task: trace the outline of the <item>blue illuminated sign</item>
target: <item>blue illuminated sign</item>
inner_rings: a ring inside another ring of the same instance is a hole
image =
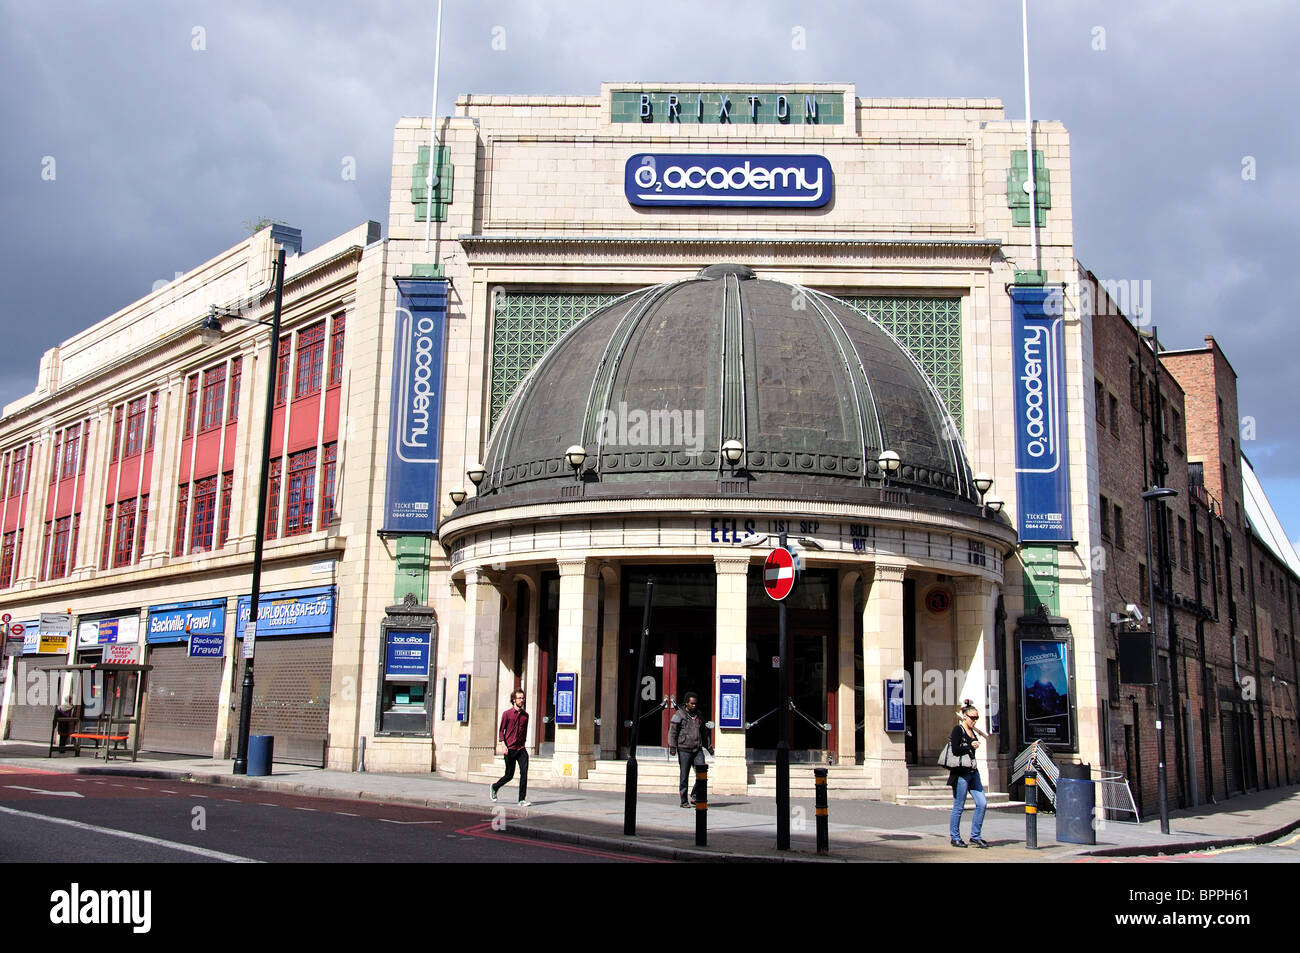
[[[720,675],[719,680],[719,727],[725,729],[743,729],[743,675]]]
[[[191,658],[198,658],[219,659],[224,657],[224,634],[191,634],[188,645],[187,656]]]
[[[576,722],[576,673],[558,673],[556,677],[555,690],[555,714],[556,724],[562,726],[573,726]]]
[[[190,635],[209,635],[224,636],[226,603],[225,599],[176,603],[149,607],[146,634],[146,643],[157,644],[185,642]]]
[[[1020,542],[1059,542],[1072,540],[1071,530],[1064,373],[1062,296],[1060,290],[1037,287],[1015,287],[1011,288],[1017,494]]]
[[[905,679],[886,679],[885,684],[886,714],[886,732],[902,732],[906,730],[905,707]]]
[[[387,476],[383,530],[387,532],[434,533],[438,516],[437,498],[446,342],[448,283],[445,279],[395,279],[399,290],[395,321],[390,403]]]
[[[829,204],[833,194],[833,174],[829,160],[817,155],[768,155],[650,154],[643,153],[630,156],[625,165],[625,195],[631,204],[642,207],[677,206],[750,207],[763,208],[819,208]]]
[[[335,593],[333,585],[288,591],[260,594],[256,635],[260,637],[290,635],[332,634],[334,625]],[[237,606],[237,637],[242,638],[245,626],[249,619],[250,596],[241,596]]]
[[[388,630],[385,663],[385,678],[390,679],[427,679],[429,674],[431,634],[428,630],[418,631],[404,631]]]

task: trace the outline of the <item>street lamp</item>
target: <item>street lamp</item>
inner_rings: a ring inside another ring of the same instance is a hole
[[[986,472],[980,471],[974,475],[973,482],[979,494],[981,503],[982,516],[988,515],[986,511],[987,507],[985,496],[991,488],[993,484],[993,477]]]
[[[486,468],[480,463],[475,463],[466,472],[467,476],[476,488],[480,485],[486,475]]]
[[[466,500],[467,496],[467,491],[462,487],[458,487],[449,491],[449,497],[454,505],[458,506]]]
[[[996,515],[1004,508],[1004,501],[1000,496],[992,495],[984,499],[984,504],[988,510]]]
[[[895,451],[889,450],[884,450],[879,455],[877,459],[878,465],[882,471],[884,486],[889,486],[889,478],[893,473],[897,472],[901,465],[901,461],[899,456]]]
[[[580,470],[586,458],[586,452],[584,447],[575,444],[570,446],[565,452],[564,457],[567,463],[575,471],[575,478],[580,479]]]
[[[257,518],[250,598],[250,615],[245,627],[245,661],[236,754],[232,774],[246,776],[254,681],[254,661],[250,645],[255,645],[256,625],[259,616],[260,584],[265,539],[273,410],[275,398],[286,251],[282,246],[278,251],[275,264],[273,317],[270,322],[247,316],[236,310],[211,306],[200,327],[201,339],[208,344],[220,339],[222,333],[220,317],[229,317],[271,327],[271,335],[258,495]]]
[[[741,459],[744,453],[744,446],[739,440],[733,439],[728,439],[721,448],[723,456],[734,472],[736,466]]]
[[[1150,505],[1153,501],[1178,496],[1177,491],[1169,487],[1154,486],[1140,494],[1144,504],[1145,536],[1148,588],[1148,604],[1151,616],[1152,650],[1155,655],[1153,669],[1156,709],[1155,724],[1158,743],[1158,793],[1162,834],[1168,835],[1170,831],[1168,813],[1166,770],[1165,766],[1166,750],[1162,714],[1162,706],[1154,598],[1154,567],[1152,561]],[[1170,644],[1171,655],[1174,647]],[[1168,602],[1165,610],[1169,611]]]

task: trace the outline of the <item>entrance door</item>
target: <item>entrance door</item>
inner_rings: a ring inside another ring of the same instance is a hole
[[[638,747],[667,747],[670,718],[684,704],[687,691],[699,696],[698,706],[710,721],[713,717],[712,689],[715,681],[716,577],[712,567],[626,567],[623,572],[623,593],[620,629],[622,649],[619,668],[619,746],[625,750],[630,743],[631,729],[629,723],[638,710],[640,717]],[[635,686],[645,604],[646,580],[654,576],[650,630],[642,685]]]

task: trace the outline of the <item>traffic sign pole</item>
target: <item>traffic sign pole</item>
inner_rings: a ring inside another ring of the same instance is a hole
[[[790,585],[781,597],[778,605],[779,667],[779,681],[778,698],[780,705],[778,717],[777,773],[776,782],[777,850],[790,850],[789,744],[787,734],[787,715],[788,709],[787,686],[788,667],[787,616],[785,597],[793,587],[793,563],[791,559]],[[780,535],[780,550],[788,557],[786,532],[782,531]]]

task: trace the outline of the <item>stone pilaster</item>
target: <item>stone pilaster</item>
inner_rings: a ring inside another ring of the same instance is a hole
[[[905,566],[886,563],[876,563],[869,579],[864,575],[864,583],[867,587],[863,616],[864,698],[864,768],[870,785],[879,786],[882,800],[895,801],[908,790],[908,778],[904,736],[885,732],[884,680],[904,669],[903,623]]]
[[[559,560],[560,590],[558,613],[558,641],[556,673],[576,673],[575,725],[569,726],[556,725],[552,777],[559,786],[575,787],[580,779],[585,778],[595,761],[595,698],[599,676],[596,661],[598,587],[601,583],[595,560],[582,558]]]
[[[619,726],[618,684],[621,638],[620,628],[621,606],[621,584],[618,569],[612,566],[605,566],[601,573],[604,590],[604,607],[602,627],[603,638],[600,692],[601,702],[601,725],[597,735],[602,757],[608,759],[617,758],[617,742]]]
[[[719,556],[714,559],[716,575],[716,638],[715,649],[717,674],[746,676],[747,660],[747,586],[749,558],[740,556]],[[710,789],[723,794],[745,794],[748,786],[748,771],[745,758],[746,734],[743,729],[717,730],[715,734],[715,756],[709,779]],[[718,723],[720,698],[715,684],[710,692],[714,699],[712,719]]]
[[[498,665],[502,603],[500,592],[480,569],[468,569],[465,575],[465,623],[461,672],[470,676],[469,722],[460,729],[461,755],[455,774],[462,779],[494,758],[497,735],[497,697]],[[454,691],[456,672],[449,679],[449,691]]]
[[[959,706],[964,697],[971,699],[981,713],[979,727],[987,732],[989,721],[989,687],[997,688],[994,680],[1000,676],[994,669],[995,649],[993,644],[997,588],[991,581],[976,576],[957,579],[955,604],[958,665],[964,667],[966,672],[961,698],[956,700]],[[989,790],[1001,789],[997,757],[997,744],[995,739],[982,739],[977,758],[985,787]]]
[[[856,760],[856,727],[855,704],[856,675],[855,666],[855,615],[854,592],[862,573],[855,569],[840,569],[839,575],[838,662],[839,679],[836,710],[829,715],[836,725],[837,739],[835,754],[838,763],[842,765],[854,765]]]

